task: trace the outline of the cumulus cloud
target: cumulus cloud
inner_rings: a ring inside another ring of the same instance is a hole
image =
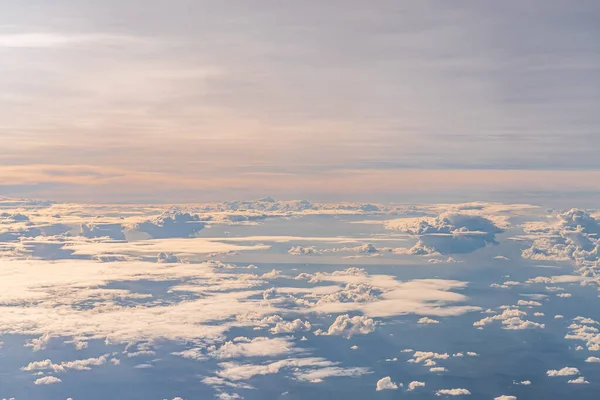
[[[578,375],[580,371],[576,368],[572,367],[566,367],[559,370],[549,370],[547,371],[547,375],[551,377],[562,376],[571,376]]]
[[[424,317],[420,319],[419,319],[417,323],[420,324],[438,324],[439,322],[439,321],[428,317]]]
[[[417,381],[413,381],[409,383],[407,391],[413,391],[421,387],[425,387],[425,383],[423,382]]]
[[[201,230],[205,227],[205,223],[201,221],[199,216],[177,210],[171,210],[165,212],[158,216],[152,219],[137,223],[129,227],[130,230],[138,231],[147,234],[152,238],[162,238],[189,237]]]
[[[289,249],[288,253],[292,255],[316,255],[321,254],[321,251],[316,248],[312,246],[296,246]]]
[[[517,398],[516,396],[508,395],[500,395],[502,396],[495,397],[495,399],[493,400],[517,400]]]
[[[456,396],[467,395],[471,395],[471,393],[469,390],[460,388],[456,388],[454,389],[445,389],[437,390],[436,392],[436,396]]]
[[[385,224],[388,229],[398,230],[415,236],[420,241],[407,253],[418,255],[422,255],[438,253],[445,254],[470,253],[489,244],[496,244],[495,235],[504,231],[499,221],[493,221],[484,216],[472,213],[445,212],[435,217],[402,218],[389,221]]]
[[[278,322],[271,330],[272,334],[291,333],[303,331],[310,331],[311,325],[309,321],[304,321],[297,319],[293,321],[286,321]]]
[[[539,226],[530,232],[534,237],[531,247],[523,250],[521,257],[534,260],[563,261],[572,261],[578,268],[579,274],[583,276],[595,276],[600,265],[600,222],[587,211],[572,209],[565,212],[556,214],[556,222]]]
[[[63,381],[62,380],[56,377],[52,376],[46,376],[44,377],[39,378],[33,383],[36,385],[48,385],[53,384],[60,383]]]
[[[216,371],[218,377],[232,381],[248,380],[255,376],[274,374],[278,373],[283,369],[292,369],[295,377],[302,381],[309,381],[322,380],[327,377],[332,376],[353,376],[366,374],[370,373],[370,369],[357,367],[351,368],[344,368],[338,367],[338,363],[332,362],[319,357],[306,357],[304,358],[289,358],[265,364],[242,364],[230,362],[219,363],[220,370]]]
[[[82,371],[89,371],[94,366],[100,366],[106,364],[108,356],[108,353],[99,357],[63,362],[56,364],[48,359],[41,361],[30,362],[27,366],[21,368],[22,371],[29,371],[29,372],[50,370],[54,372],[63,372],[68,369]]]
[[[318,334],[329,335],[337,335],[349,338],[357,334],[368,334],[375,331],[375,323],[372,319],[365,316],[357,316],[351,317],[347,314],[338,316],[326,332],[321,332]]]
[[[581,376],[575,379],[569,380],[568,383],[571,384],[589,384],[589,381],[585,380],[585,378]]]
[[[398,389],[398,385],[391,380],[391,377],[387,376],[379,380],[376,385],[376,389],[377,391],[388,390],[394,390]]]
[[[527,316],[527,312],[514,308],[505,308],[501,314],[486,317],[474,323],[473,326],[481,328],[496,321],[500,321],[502,325],[503,329],[512,330],[544,329],[546,325],[527,320],[525,320],[521,317]]]
[[[294,347],[288,338],[276,338],[258,337],[251,340],[245,339],[234,341],[228,341],[218,348],[209,352],[212,357],[219,359],[225,359],[245,357],[257,357],[278,356],[300,351]]]
[[[528,306],[535,307],[543,305],[540,302],[534,301],[519,300],[517,304],[520,306]]]

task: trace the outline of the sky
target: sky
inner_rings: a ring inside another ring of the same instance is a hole
[[[596,1],[370,1],[279,1],[92,0],[0,0],[0,195],[41,197],[65,201],[124,202],[149,201],[176,202],[221,200],[271,195],[283,198],[401,200],[420,196],[444,199],[467,194],[501,193],[533,194],[600,193],[600,142],[598,105],[600,101],[600,4]]]

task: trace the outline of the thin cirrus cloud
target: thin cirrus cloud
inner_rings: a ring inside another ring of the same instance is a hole
[[[0,17],[0,126],[0,165],[13,168],[53,165],[62,168],[92,167],[101,170],[116,168],[127,178],[110,181],[92,195],[107,201],[148,199],[157,187],[165,187],[162,196],[184,200],[219,192],[221,197],[263,194],[278,187],[282,196],[359,196],[362,188],[377,197],[405,194],[407,185],[424,186],[429,193],[452,193],[458,189],[489,191],[496,187],[490,183],[501,177],[501,190],[529,188],[533,191],[598,191],[596,174],[600,166],[594,151],[599,143],[595,130],[600,121],[597,111],[600,60],[594,47],[600,10],[596,2],[584,1],[576,8],[564,1],[549,7],[542,0],[512,5],[473,2],[451,7],[440,0],[428,3],[382,2],[377,5],[303,2],[283,7],[207,1],[145,2],[142,19],[134,2],[39,4],[34,8],[8,0]],[[0,182],[0,193],[58,195],[75,200],[85,183],[70,178],[60,182],[40,174],[22,182],[16,172],[12,182]],[[349,182],[354,175],[361,177],[357,186]],[[134,185],[140,175],[147,183]],[[422,175],[437,176],[433,183]]]

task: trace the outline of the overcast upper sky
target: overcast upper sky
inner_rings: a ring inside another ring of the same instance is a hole
[[[0,0],[0,195],[43,196],[52,199],[98,201],[198,201],[261,196],[400,200],[409,193],[451,193],[487,190],[600,191],[600,3],[596,0],[566,1],[366,1],[38,0]]]

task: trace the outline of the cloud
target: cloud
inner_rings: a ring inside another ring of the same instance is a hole
[[[569,384],[589,384],[589,381],[585,380],[585,378],[581,376],[580,377],[568,381]]]
[[[337,367],[337,363],[329,361],[319,357],[308,357],[304,358],[290,358],[264,364],[242,364],[227,362],[218,364],[221,369],[217,371],[217,376],[232,381],[248,380],[255,376],[262,375],[277,374],[283,369],[292,369],[295,377],[303,381],[311,381],[329,376],[346,376],[366,374],[371,371],[366,368],[342,368],[332,369],[332,367]]]
[[[557,214],[555,223],[538,224],[536,229],[532,232],[534,239],[531,246],[522,252],[522,257],[534,260],[565,261],[572,261],[578,268],[578,273],[583,276],[594,276],[600,265],[600,222],[588,212],[576,209],[572,209],[566,212]]]
[[[304,322],[299,319],[295,319],[297,320],[287,322],[285,321],[276,323],[276,326],[271,329],[272,334],[291,333],[303,331],[310,331],[311,327],[310,322],[306,321]]]
[[[63,381],[62,380],[56,377],[52,376],[44,376],[46,377],[39,378],[33,383],[36,385],[48,385],[53,384],[60,383]]]
[[[454,396],[467,395],[471,395],[471,393],[469,390],[460,388],[455,388],[457,389],[445,389],[437,390],[436,392],[436,396]]]
[[[498,221],[495,222],[481,215],[451,212],[446,212],[434,217],[405,218],[387,221],[386,225],[388,229],[398,230],[416,236],[419,241],[408,253],[418,255],[422,255],[438,253],[447,254],[470,253],[489,244],[496,244],[495,235],[504,231]]]
[[[519,300],[517,304],[520,306],[529,306],[534,307],[541,306],[542,304],[538,302],[534,301]]]
[[[138,41],[141,39],[125,36],[120,36],[100,34],[77,35],[45,32],[30,33],[14,33],[0,34],[0,47],[11,48],[54,48],[90,44],[101,44],[108,45],[116,43],[133,42]]]
[[[159,239],[163,238],[190,237],[205,227],[205,223],[200,220],[200,216],[176,210],[170,210],[163,213],[155,218],[134,224],[129,229],[148,234],[151,238],[155,238]]]
[[[296,246],[289,249],[288,253],[292,255],[317,255],[322,253],[321,251],[312,246]]]
[[[335,335],[344,336],[348,338],[358,334],[368,334],[375,331],[375,323],[372,319],[365,316],[357,316],[351,317],[347,314],[338,316],[326,332],[322,332],[319,334],[328,335]]]
[[[547,375],[551,377],[562,376],[569,376],[578,375],[580,371],[576,368],[572,367],[566,367],[559,370],[549,370],[547,371]]]
[[[588,357],[585,361],[585,362],[592,363],[600,363],[600,358],[596,357]]]
[[[243,341],[228,341],[218,348],[208,353],[213,357],[219,359],[257,357],[278,356],[297,352],[300,350],[294,347],[288,338],[276,338],[258,337],[251,340]],[[186,357],[189,358],[199,358],[193,357]]]
[[[517,400],[517,397],[515,396],[507,395],[503,395],[495,398],[494,400]]]
[[[63,362],[59,364],[55,364],[50,360],[48,359],[41,361],[30,362],[27,366],[21,368],[22,371],[43,371],[50,370],[54,372],[63,372],[67,370],[89,371],[94,366],[100,366],[106,364],[108,356],[108,353],[99,357]]]
[[[439,324],[439,321],[437,320],[426,317],[422,317],[424,318],[420,318],[417,322],[419,324]]]
[[[413,391],[421,387],[425,387],[425,383],[423,382],[417,381],[413,381],[409,383],[407,391]]]
[[[388,390],[396,390],[398,389],[398,385],[392,381],[390,377],[389,376],[383,378],[378,381],[376,385],[376,389],[377,391]]]
[[[512,330],[544,329],[546,325],[523,319],[521,318],[528,314],[524,311],[519,310],[515,308],[505,308],[501,314],[486,317],[474,323],[473,326],[481,328],[496,321],[501,321],[503,329]],[[529,305],[530,302],[525,302]]]

